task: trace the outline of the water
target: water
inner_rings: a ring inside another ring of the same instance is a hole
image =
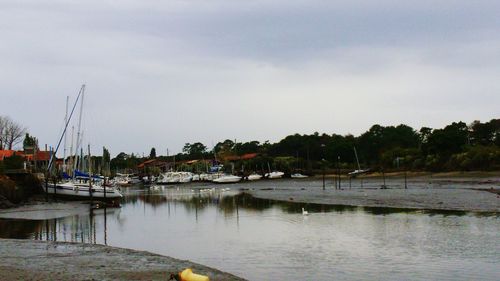
[[[99,209],[68,217],[49,220],[16,220],[0,219],[0,237],[96,243],[147,251],[193,261],[241,276],[250,280],[497,280],[500,273],[500,229],[499,216],[492,214],[484,216],[473,213],[457,212],[430,213],[426,212],[404,212],[392,209],[345,207],[277,202],[253,198],[234,190],[208,189],[191,191],[192,185],[182,188],[130,189],[120,209]],[[303,206],[309,211],[310,216],[303,216],[301,212]]]

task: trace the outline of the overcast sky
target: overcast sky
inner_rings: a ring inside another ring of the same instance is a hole
[[[223,139],[276,141],[289,134],[318,132],[359,135],[374,124],[389,125],[406,124],[418,129],[423,126],[439,128],[454,121],[470,122],[477,119],[484,121],[500,117],[500,1],[424,1],[379,0],[375,1],[280,1],[123,1],[88,0],[84,1],[0,1],[0,75],[1,115],[7,115],[25,126],[43,143],[55,145],[62,129],[67,95],[74,101],[82,83],[87,85],[84,109],[85,142],[99,153],[104,144],[114,156],[121,151],[148,154],[152,146],[160,154],[182,151],[183,143],[200,141],[209,147]]]

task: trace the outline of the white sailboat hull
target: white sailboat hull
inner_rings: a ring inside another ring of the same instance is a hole
[[[259,180],[262,178],[262,175],[256,174],[252,174],[250,175],[246,178],[250,181],[254,181]]]
[[[355,170],[352,172],[348,173],[348,175],[353,176],[359,175],[365,173],[369,172],[368,168],[367,170]]]
[[[282,172],[270,172],[272,173],[268,173],[264,176],[266,176],[266,178],[271,179],[278,179],[283,177],[284,175],[284,173]]]
[[[298,173],[294,174],[293,175],[292,173],[291,178],[297,179],[308,178],[308,176]]]
[[[225,176],[222,176],[216,179],[212,180],[212,182],[217,183],[235,183],[240,181],[241,179],[241,177],[229,175]]]
[[[54,186],[53,184],[49,184],[47,188],[44,185],[44,191],[57,196],[71,197],[76,198],[80,198],[83,200],[91,198],[91,196],[89,192],[89,188],[88,184],[61,183],[59,183]],[[106,196],[104,193],[104,188],[100,186],[92,186],[92,198],[95,199],[118,199],[124,196],[120,192],[114,188],[106,187]]]

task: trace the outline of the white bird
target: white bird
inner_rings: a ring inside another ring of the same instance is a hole
[[[308,211],[304,210],[304,208],[302,208],[302,214],[305,216],[309,214]]]

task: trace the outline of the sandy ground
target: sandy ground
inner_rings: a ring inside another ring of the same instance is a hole
[[[190,262],[140,251],[96,245],[55,242],[47,242],[26,240],[0,239],[0,281],[25,280],[160,280],[168,280],[171,273],[180,271],[186,268],[192,268],[193,272],[210,276],[210,280],[245,280],[233,275],[208,267]]]

